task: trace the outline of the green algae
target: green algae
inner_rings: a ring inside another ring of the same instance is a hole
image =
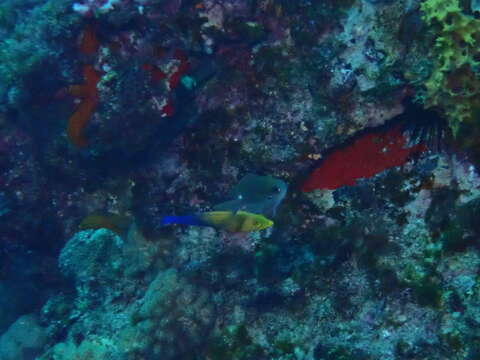
[[[234,18],[226,23],[225,27],[234,32],[242,41],[250,44],[254,44],[260,42],[266,38],[266,31],[264,27],[261,23],[257,22],[249,21],[245,22],[243,18]]]
[[[480,210],[480,197],[471,200],[463,205],[458,206],[456,213],[458,221],[459,226],[464,228],[469,231],[473,234],[478,236],[480,233],[480,223],[478,220],[478,214]]]
[[[10,30],[14,27],[15,22],[16,18],[15,10],[13,6],[4,6],[0,7],[0,29],[2,28]]]
[[[255,265],[254,270],[256,279],[257,278],[260,283],[270,283],[276,281],[278,277],[277,269],[278,267],[278,257],[280,253],[281,249],[278,245],[273,244],[263,243],[255,253],[254,263]]]
[[[263,349],[258,345],[253,342],[249,334],[245,325],[239,325],[237,326],[230,326],[225,329],[224,330],[221,336],[217,336],[210,340],[205,353],[206,358],[213,360],[240,360],[261,359],[265,359],[266,355]]]
[[[407,268],[405,272],[405,286],[411,288],[414,296],[419,305],[424,306],[429,306],[433,308],[439,308],[441,304],[442,288],[440,278],[432,271],[410,265]]]
[[[431,230],[433,237],[439,241],[446,252],[459,252],[464,251],[467,247],[475,244],[475,235],[479,233],[480,228],[475,215],[480,207],[480,199],[475,199],[463,204],[457,205],[457,201],[459,193],[455,191],[451,191],[447,189],[442,189],[434,192],[432,203],[427,212],[426,217],[427,224]],[[456,209],[452,213],[451,209]]]
[[[295,350],[295,344],[287,340],[277,340],[274,345],[275,351],[277,356],[287,354],[294,354]]]
[[[323,351],[317,350],[315,355],[315,359],[322,360],[367,360],[368,356],[364,352],[360,350],[351,349],[346,346],[342,345],[335,345],[337,346],[324,347]]]
[[[466,247],[471,242],[469,238],[465,236],[465,231],[462,227],[455,223],[451,223],[441,232],[440,236],[440,240],[443,245],[443,248],[447,251],[463,251]]]
[[[292,79],[293,64],[283,46],[279,45],[271,45],[269,46],[260,46],[254,54],[254,59],[255,67],[260,76],[265,78],[269,77],[275,79],[275,87],[277,91],[282,89],[286,90]],[[264,87],[263,91],[268,93],[268,87]]]
[[[478,48],[478,32],[480,28],[480,20],[468,14],[464,13],[459,0],[426,0],[421,5],[424,20],[436,35],[435,46],[431,47],[430,56],[436,60],[430,77],[425,83],[426,92],[425,105],[429,107],[437,106],[444,112],[454,135],[468,136],[472,128],[479,128],[475,121],[480,110],[478,76],[479,55]]]
[[[44,63],[51,63],[56,60],[60,54],[60,50],[55,46],[55,39],[60,36],[63,38],[72,37],[72,31],[80,18],[70,13],[71,2],[67,0],[50,0],[41,5],[36,6],[29,14],[29,16],[23,21],[16,23],[11,35],[2,40],[0,50],[0,78],[5,85],[10,86],[17,86],[19,79],[24,79],[35,70]],[[4,17],[8,15],[8,3],[2,11]]]

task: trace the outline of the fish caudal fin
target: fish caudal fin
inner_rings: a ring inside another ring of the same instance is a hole
[[[161,220],[161,225],[165,225],[176,224],[178,223],[178,216],[163,216]]]

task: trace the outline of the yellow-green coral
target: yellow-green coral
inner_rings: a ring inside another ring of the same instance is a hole
[[[425,106],[430,107],[438,107],[444,111],[454,135],[458,134],[461,124],[472,125],[474,121],[478,121],[478,116],[480,109],[480,20],[462,11],[458,0],[426,0],[421,5],[424,21],[429,25],[437,35],[432,53],[435,63],[433,71],[426,83]]]

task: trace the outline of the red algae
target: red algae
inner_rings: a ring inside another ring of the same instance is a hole
[[[182,76],[189,70],[190,66],[185,52],[181,50],[177,49],[174,54],[174,58],[179,61],[179,63],[175,71],[168,75],[157,67],[149,63],[145,63],[141,66],[144,71],[150,73],[153,82],[155,83],[161,80],[166,79],[168,80],[169,88],[171,90],[175,89],[179,84]]]
[[[175,108],[174,108],[172,99],[170,98],[169,98],[166,104],[163,106],[162,111],[163,114],[168,117],[173,116],[175,112]]]
[[[181,78],[184,74],[186,72],[189,70],[190,66],[185,52],[181,50],[176,50],[174,55],[175,59],[179,60],[180,62],[176,71],[170,76],[169,81],[169,85],[170,89],[174,89],[179,85]]]
[[[165,105],[161,108],[162,116],[172,117],[175,113],[175,109],[171,95],[171,92],[180,84],[181,78],[190,68],[190,64],[188,61],[187,54],[183,50],[177,49],[174,53],[174,57],[179,63],[176,68],[175,71],[170,74],[168,74],[159,69],[157,66],[147,63],[142,64],[141,68],[150,74],[152,83],[157,83],[162,80],[166,80],[167,81],[170,94]]]
[[[80,39],[79,49],[80,53],[84,54],[85,55],[92,55],[97,53],[99,47],[99,43],[97,39],[96,34],[93,28],[93,26],[86,26],[86,27],[82,33]]]
[[[83,134],[83,130],[94,111],[96,106],[96,102],[94,102],[90,99],[85,99],[87,100],[81,102],[74,113],[69,119],[67,130],[67,134],[70,142],[78,147],[83,147],[87,145],[87,140]]]
[[[66,90],[59,92],[59,97],[65,92],[72,96],[80,99],[80,102],[73,113],[68,120],[67,131],[68,138],[71,143],[78,147],[83,147],[87,145],[87,141],[83,134],[83,130],[91,117],[95,111],[99,98],[97,86],[100,79],[100,75],[90,63],[83,66],[83,84],[77,84],[69,86]],[[78,48],[79,52],[84,55],[92,56],[98,52],[99,44],[93,25],[87,25],[81,33]]]
[[[395,127],[385,132],[376,132],[367,134],[357,139],[350,145],[335,151],[326,157],[318,168],[313,171],[305,182],[301,187],[301,191],[308,192],[318,189],[336,189],[343,186],[351,186],[355,184],[358,179],[371,177],[389,168],[402,165],[405,163],[412,154],[425,151],[426,147],[422,144],[418,144],[411,147],[407,147],[407,140],[399,127]]]
[[[146,63],[142,65],[142,69],[147,72],[150,73],[152,81],[155,83],[159,82],[160,80],[168,78],[167,77],[167,75],[157,67],[151,64]]]
[[[79,147],[87,146],[87,142],[83,134],[83,131],[88,121],[93,114],[97,105],[99,97],[98,95],[97,84],[100,79],[100,74],[90,65],[85,65],[83,71],[84,81],[84,85],[74,85],[69,87],[68,92],[72,95],[81,98],[81,101],[75,111],[69,119],[67,130],[67,134],[70,142]]]

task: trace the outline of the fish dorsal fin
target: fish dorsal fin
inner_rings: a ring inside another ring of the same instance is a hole
[[[229,194],[230,198],[234,199],[235,200],[243,200],[240,198],[242,195],[242,189],[246,187],[252,186],[256,183],[255,182],[258,177],[257,175],[250,173],[248,173],[235,185],[232,188]]]

